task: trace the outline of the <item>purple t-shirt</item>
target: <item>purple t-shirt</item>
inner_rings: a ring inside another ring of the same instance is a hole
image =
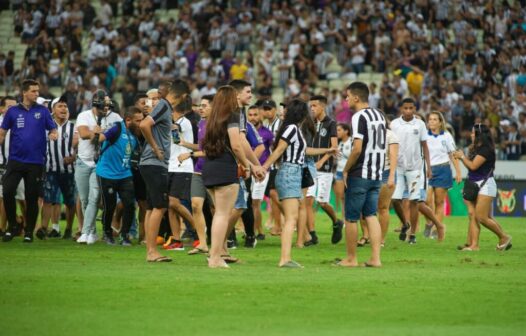
[[[262,139],[265,149],[260,158],[259,159],[260,163],[263,164],[267,160],[270,155],[270,150],[273,143],[273,141],[274,137],[272,132],[267,128],[263,126],[262,126],[258,128],[258,133]]]
[[[198,124],[198,135],[197,140],[198,138],[199,149],[202,150],[202,140],[204,139],[206,131],[206,119],[201,119]],[[194,173],[202,173],[202,171],[205,159],[204,157],[198,157],[194,167]]]

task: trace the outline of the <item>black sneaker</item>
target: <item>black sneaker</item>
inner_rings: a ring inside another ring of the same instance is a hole
[[[257,239],[253,236],[247,236],[245,240],[245,245],[243,245],[247,248],[255,248],[257,244]]]
[[[333,224],[333,231],[331,239],[332,244],[336,244],[340,242],[342,238],[343,222],[344,221],[338,220]]]
[[[0,237],[3,237],[5,235],[5,231],[1,230],[0,231]]]
[[[227,248],[232,249],[236,249],[238,245],[236,240],[227,240]]]
[[[194,238],[194,232],[191,231],[193,230],[185,230],[182,236],[181,235],[181,240],[189,240]]]
[[[265,234],[258,234],[256,237],[257,240],[265,240]]]
[[[123,246],[131,246],[133,245],[131,241],[126,237],[127,238],[122,238],[120,242],[120,245]]]
[[[9,242],[15,237],[10,233],[12,232],[7,231],[2,238],[2,241],[5,242]]]
[[[105,235],[103,239],[104,242],[106,242],[106,244],[111,245],[115,245],[115,240],[113,236],[111,235]]]
[[[53,229],[48,233],[48,237],[53,238],[60,238],[61,236],[59,232],[57,230]]]
[[[312,240],[313,245],[317,245],[319,242],[319,240],[315,231],[311,231],[313,232],[310,232],[311,238],[311,242]]]
[[[407,232],[411,226],[407,223],[402,226],[399,236],[399,240],[404,241],[406,240],[407,236]]]
[[[72,230],[70,229],[66,229],[62,237],[62,239],[71,239],[72,237]]]
[[[33,236],[31,235],[25,235],[23,241],[25,243],[32,243],[33,241]]]
[[[416,236],[414,235],[410,235],[409,238],[408,243],[412,245],[415,244],[416,244]]]
[[[47,234],[46,235],[46,230],[42,228],[41,228],[37,230],[36,235],[38,239],[43,240],[46,238]]]
[[[317,245],[319,243],[318,240],[316,240],[312,239],[304,243],[304,246],[307,247]]]

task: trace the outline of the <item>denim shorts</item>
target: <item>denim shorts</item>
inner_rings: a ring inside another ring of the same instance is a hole
[[[382,174],[382,184],[386,184],[388,183],[389,173],[390,175],[390,170],[388,169],[386,170],[384,170]],[[396,171],[395,173],[395,178],[394,182],[396,186],[397,176]]]
[[[365,217],[373,216],[377,214],[378,197],[380,188],[382,183],[381,181],[370,180],[356,177],[349,176],[347,180],[347,188],[345,192],[345,220],[352,222],[357,222],[362,216]]]
[[[57,204],[61,204],[61,194],[65,205],[69,206],[73,206],[76,204],[76,200],[77,194],[74,173],[67,173],[47,172],[43,186],[44,192],[44,199],[46,203]]]
[[[285,162],[281,164],[276,176],[276,180],[275,183],[278,194],[280,200],[291,198],[301,199],[303,195],[302,194],[301,184],[302,180],[302,166],[298,164],[294,164]]]
[[[307,157],[305,161],[304,166],[308,167],[310,173],[313,179],[316,179],[317,175],[317,172],[314,159],[310,157]]]
[[[235,204],[234,209],[247,209],[247,206],[248,194],[245,182],[243,178],[239,178],[239,182],[240,188],[239,186],[238,196]]]
[[[343,181],[343,172],[341,171],[336,171],[334,177],[335,181]]]
[[[429,181],[429,185],[432,187],[439,188],[450,189],[453,184],[453,178],[451,168],[449,164],[440,165],[432,166],[432,177]]]

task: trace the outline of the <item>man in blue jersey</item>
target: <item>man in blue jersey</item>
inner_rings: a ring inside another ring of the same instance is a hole
[[[5,242],[13,239],[12,233],[17,224],[16,217],[16,190],[20,181],[24,178],[26,205],[26,222],[24,242],[31,243],[33,239],[33,233],[38,215],[38,198],[42,183],[42,179],[46,157],[47,142],[46,137],[46,130],[50,132],[48,136],[50,140],[57,140],[57,128],[47,108],[36,103],[39,93],[39,83],[34,80],[28,79],[22,82],[22,102],[8,109],[0,127],[0,145],[4,142],[7,131],[11,131],[10,140],[9,159],[3,179],[3,192],[5,209],[9,227],[3,238]]]
[[[128,235],[133,219],[135,211],[135,197],[132,170],[130,164],[130,158],[138,142],[136,137],[141,134],[139,126],[144,117],[142,112],[139,108],[132,106],[127,109],[124,116],[125,120],[118,123],[100,135],[101,146],[101,150],[96,169],[96,173],[98,178],[101,190],[103,209],[103,217],[104,239],[107,244],[111,245],[115,244],[111,225],[116,205],[117,193],[123,205],[123,222],[121,230],[121,245],[126,246],[131,245]]]

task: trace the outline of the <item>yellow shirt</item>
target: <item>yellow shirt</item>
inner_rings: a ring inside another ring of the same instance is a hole
[[[245,77],[246,72],[248,71],[248,67],[244,64],[239,65],[237,64],[233,64],[230,70],[231,79],[234,80],[238,79],[239,80],[243,80]]]

